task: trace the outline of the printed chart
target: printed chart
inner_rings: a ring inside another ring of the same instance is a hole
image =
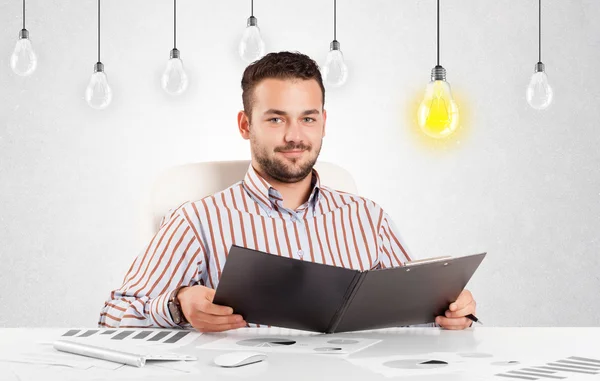
[[[220,350],[252,350],[266,352],[297,353],[322,354],[350,354],[364,349],[379,342],[381,340],[363,339],[355,339],[351,340],[343,339],[337,339],[327,336],[298,336],[291,339],[288,337],[268,336],[262,337],[250,337],[239,335],[232,335],[221,339],[201,345],[198,348]]]
[[[549,362],[539,366],[532,366],[513,370],[495,375],[501,378],[519,380],[529,380],[533,381],[538,380],[564,379],[566,380],[574,378],[576,375],[579,380],[584,378],[580,376],[588,376],[595,380],[600,371],[600,359],[595,359],[586,357],[572,356],[567,358]]]
[[[196,340],[202,333],[190,330],[173,330],[151,329],[71,329],[61,335],[60,339],[81,340],[97,342],[100,341],[114,344],[123,343],[132,344],[138,346],[147,346],[167,348],[175,348],[187,345]]]
[[[345,358],[346,361],[387,377],[439,375],[460,374],[476,375],[486,379],[511,380],[515,381],[520,380],[534,381],[541,380],[595,380],[600,373],[600,359],[574,356],[554,361],[541,360],[537,357],[512,358],[488,353],[461,353],[433,352],[414,355],[399,355],[369,358]]]

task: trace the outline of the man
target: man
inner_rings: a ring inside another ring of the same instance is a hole
[[[319,177],[313,167],[318,157],[325,132],[327,114],[324,108],[324,88],[318,67],[312,59],[299,53],[281,52],[269,54],[247,67],[242,78],[243,102],[244,110],[238,113],[238,127],[243,138],[250,141],[252,161],[244,180],[219,193],[195,202],[187,202],[165,216],[159,231],[131,266],[121,287],[113,291],[101,312],[99,325],[106,327],[159,327],[192,326],[202,332],[222,331],[248,326],[241,316],[234,314],[232,308],[212,303],[229,248],[233,244],[293,258],[362,270],[399,266],[411,259],[400,239],[389,216],[376,203],[358,196],[333,190],[320,183]],[[473,324],[464,316],[475,313],[475,303],[470,292],[465,290],[443,316],[436,317],[436,325],[449,329],[463,329]]]

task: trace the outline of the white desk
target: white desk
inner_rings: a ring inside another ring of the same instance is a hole
[[[533,353],[544,360],[540,365],[573,356],[600,359],[600,328],[506,328],[476,327],[463,331],[450,331],[433,328],[406,328],[330,335],[332,337],[381,339],[381,342],[349,356],[345,359],[336,355],[291,354],[271,353],[267,361],[239,368],[220,368],[212,363],[212,358],[224,352],[197,348],[201,344],[216,340],[227,334],[204,334],[194,343],[180,349],[199,358],[193,365],[197,373],[174,372],[172,376],[157,375],[143,378],[147,380],[263,380],[378,380],[393,379],[354,364],[349,359],[374,359],[394,355],[416,355],[430,352],[467,353],[510,354],[516,360],[522,360]],[[54,341],[68,329],[0,329],[0,353],[16,348],[30,347],[34,349],[37,341]],[[451,381],[458,380],[473,380],[520,381],[516,378],[504,378],[493,374],[509,371],[492,364],[493,359],[489,359],[490,375],[485,377],[468,371],[459,373],[430,375],[402,378],[422,381],[437,380]],[[139,379],[140,369],[127,366],[111,372],[111,379]],[[600,380],[600,375],[558,372],[553,375],[567,376],[566,381],[577,380]],[[19,380],[10,370],[14,363],[0,362],[0,380]],[[29,372],[22,380],[48,380],[52,372],[37,369],[38,377]],[[64,369],[63,379],[73,379],[69,369]],[[80,380],[93,379],[93,371],[88,371]],[[278,337],[285,336],[285,330],[275,329]],[[20,369],[36,366],[19,364]],[[537,378],[541,380],[553,380],[550,378]],[[511,370],[520,370],[518,365]],[[264,336],[264,328],[260,336]]]

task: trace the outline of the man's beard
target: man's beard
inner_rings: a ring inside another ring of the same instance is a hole
[[[307,161],[301,165],[292,167],[282,159],[269,155],[266,148],[257,145],[253,138],[251,140],[253,153],[255,158],[262,169],[268,176],[278,181],[286,183],[293,183],[301,181],[311,173],[319,155],[322,144],[317,148],[313,157],[309,156]],[[291,142],[285,146],[275,148],[274,152],[288,151],[293,150],[305,150],[309,155],[313,151],[313,147],[298,143]],[[288,160],[295,165],[300,160],[300,158],[292,158]]]

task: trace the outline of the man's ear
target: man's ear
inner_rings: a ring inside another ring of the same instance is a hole
[[[237,121],[238,119],[238,128],[241,135],[245,140],[249,140],[250,136],[249,125],[250,127],[249,119],[245,112],[246,111],[241,110],[240,112],[239,110]]]
[[[325,137],[326,133],[326,128],[327,112],[324,108],[323,110],[323,132],[322,136]]]

